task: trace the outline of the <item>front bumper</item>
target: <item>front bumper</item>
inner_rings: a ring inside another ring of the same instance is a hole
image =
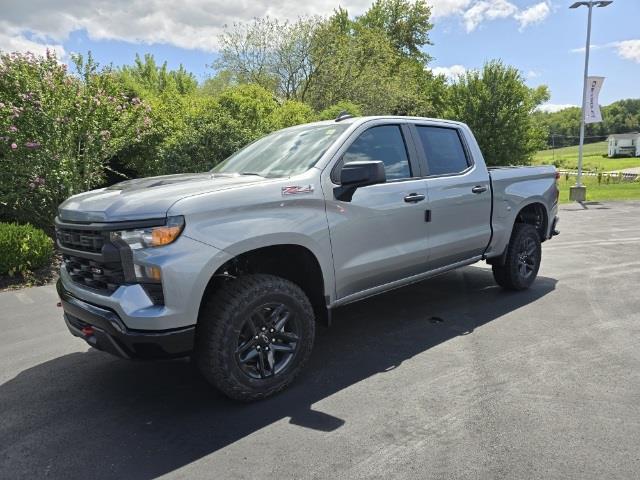
[[[134,331],[166,331],[191,326],[197,323],[201,298],[214,272],[223,264],[231,258],[229,254],[182,235],[178,240],[167,246],[139,250],[134,252],[134,262],[141,265],[161,268],[164,305],[155,304],[140,284],[134,283],[124,283],[115,292],[108,294],[91,289],[74,281],[63,264],[60,273],[60,278],[64,287],[72,296],[85,302],[113,312],[118,316],[125,327]]]
[[[193,351],[195,335],[195,326],[184,327],[168,330],[158,330],[152,331],[128,329],[117,314],[112,310],[94,305],[76,297],[64,287],[62,280],[58,280],[57,289],[64,312],[64,317],[68,328],[73,335],[82,338],[91,346],[123,358],[134,359],[147,359],[174,358],[187,355]]]

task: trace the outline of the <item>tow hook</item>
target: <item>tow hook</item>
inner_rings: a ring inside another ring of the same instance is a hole
[[[90,337],[94,335],[95,333],[94,329],[90,326],[86,326],[81,329],[82,334],[86,337]]]

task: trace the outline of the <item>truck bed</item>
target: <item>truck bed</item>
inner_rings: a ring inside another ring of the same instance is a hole
[[[513,212],[519,212],[525,205],[538,203],[543,206],[552,206],[557,204],[556,170],[554,166],[527,166],[523,167],[488,167],[493,196],[493,210],[491,219],[493,235],[488,252],[501,252],[508,243],[513,223],[512,218]],[[547,223],[553,219],[546,218]]]

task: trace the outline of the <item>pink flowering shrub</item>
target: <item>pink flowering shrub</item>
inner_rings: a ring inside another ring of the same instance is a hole
[[[115,70],[99,68],[91,58],[75,57],[75,73],[71,73],[51,53],[44,56],[0,53],[0,221],[29,222],[50,231],[58,205],[71,195],[120,181],[123,176],[136,177],[208,170],[243,146],[259,137],[277,129],[314,120],[316,115],[308,105],[294,100],[278,101],[268,89],[252,84],[229,85],[215,92],[206,93],[199,89],[195,77],[182,68],[170,72],[165,64],[157,65],[151,55],[136,59],[135,64]]]
[[[100,69],[90,57],[85,60],[80,56],[74,58],[78,74],[72,76],[51,52],[44,57],[31,54],[0,54],[0,219],[28,222],[50,229],[58,204],[71,195],[102,186],[111,159],[124,148],[129,148],[145,136],[146,104],[138,98],[125,93],[115,73],[108,69]]]

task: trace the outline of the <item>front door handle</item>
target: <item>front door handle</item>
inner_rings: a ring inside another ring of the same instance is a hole
[[[426,198],[423,194],[412,193],[404,197],[404,201],[408,203],[416,203],[422,201]]]
[[[479,185],[474,187],[473,186],[472,191],[473,193],[478,194],[485,192],[487,189],[487,187],[485,186]]]

